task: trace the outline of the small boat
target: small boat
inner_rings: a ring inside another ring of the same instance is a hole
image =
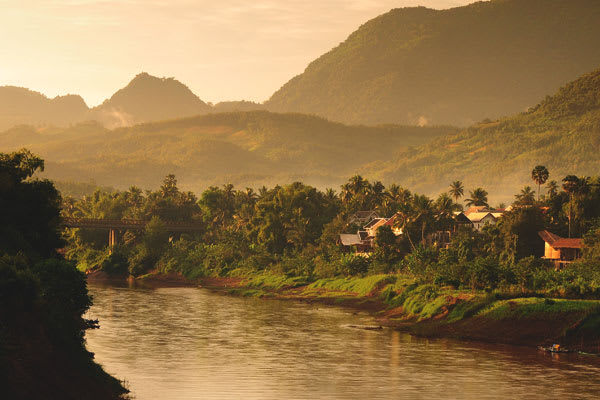
[[[538,349],[542,351],[553,353],[571,353],[574,351],[563,348],[561,345],[557,344],[553,344],[555,345],[545,347],[543,346],[539,346]]]

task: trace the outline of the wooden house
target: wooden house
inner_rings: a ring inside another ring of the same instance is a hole
[[[564,238],[545,230],[537,233],[545,241],[545,249],[543,258],[553,262],[556,267],[559,268],[563,267],[568,264],[573,262],[582,256],[581,255],[583,244],[583,240],[579,238]]]

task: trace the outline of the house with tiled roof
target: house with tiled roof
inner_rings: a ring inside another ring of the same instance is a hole
[[[573,262],[581,257],[583,245],[583,239],[577,238],[563,238],[546,230],[538,232],[538,235],[545,241],[545,250],[543,258],[553,262],[557,268],[563,267],[568,264]]]

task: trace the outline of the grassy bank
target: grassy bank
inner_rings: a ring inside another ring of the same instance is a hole
[[[595,353],[600,353],[600,301],[588,300],[554,299],[509,293],[455,290],[451,288],[418,283],[408,277],[384,274],[364,277],[320,279],[310,282],[303,278],[265,273],[248,277],[240,276],[233,278],[213,278],[200,281],[202,286],[238,295],[268,298],[291,299],[357,308],[372,312],[380,324],[404,330],[416,335],[434,337],[445,337],[520,345],[533,346],[561,343],[571,349]]]

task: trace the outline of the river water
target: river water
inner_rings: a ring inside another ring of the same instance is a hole
[[[95,302],[87,317],[99,319],[101,328],[87,333],[87,347],[106,370],[125,382],[136,399],[438,399],[600,399],[600,360],[592,356],[544,354],[534,349],[497,345],[487,345],[449,340],[415,338],[393,330],[369,331],[347,327],[352,324],[373,324],[369,316],[338,308],[287,301],[232,297],[194,288],[138,289],[90,284],[89,288]]]

